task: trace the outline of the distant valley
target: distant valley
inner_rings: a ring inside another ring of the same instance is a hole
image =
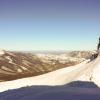
[[[49,53],[51,52],[45,53],[41,52],[41,53],[36,52],[38,53],[30,52],[20,52],[10,51],[0,50],[0,81],[6,81],[13,80],[26,77],[35,76],[50,72],[52,71],[66,67],[69,67],[80,63],[87,59],[91,58],[92,56],[95,52],[93,51],[75,51],[58,53],[56,52],[51,53],[53,52]]]

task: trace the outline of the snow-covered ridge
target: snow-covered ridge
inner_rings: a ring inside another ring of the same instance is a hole
[[[42,59],[43,62],[49,62],[53,60],[58,60],[59,62],[63,62],[64,63],[65,62],[66,64],[66,61],[77,61],[81,62],[85,60],[85,58],[80,58],[80,59],[76,57],[71,57],[65,54],[56,55],[48,54],[37,54],[36,56]]]

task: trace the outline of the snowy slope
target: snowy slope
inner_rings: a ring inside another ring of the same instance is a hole
[[[74,66],[67,68],[63,68],[49,73],[41,75],[34,77],[27,78],[15,80],[14,81],[2,82],[0,84],[0,92],[6,91],[6,90],[10,89],[14,89],[22,87],[35,85],[39,86],[37,85],[41,85],[44,86],[42,85],[54,86],[67,84],[74,81],[86,81],[93,82],[100,87],[99,77],[100,67],[100,57],[98,57],[98,58],[90,62],[88,61],[90,60],[87,60],[75,66]]]
[[[13,89],[27,86],[38,85],[62,85],[67,83],[73,80],[71,79],[74,79],[74,75],[78,74],[77,73],[76,71],[80,69],[81,67],[82,69],[82,65],[83,66],[89,61],[85,61],[75,66],[69,67],[67,68],[63,68],[49,73],[41,75],[34,77],[27,78],[15,80],[14,81],[2,82],[0,84],[0,92],[10,89]]]
[[[83,74],[79,76],[78,77],[76,80],[83,81],[88,81],[93,82],[98,86],[100,87],[100,56],[95,60],[93,61],[88,64],[87,68]]]
[[[14,89],[27,86],[38,85],[61,85],[71,82],[73,79],[74,81],[74,79],[80,71],[84,69],[86,66],[85,66],[88,61],[89,60],[85,61],[75,66],[70,67],[66,68],[63,68],[49,73],[42,75],[41,75],[34,77],[27,78],[15,80],[14,81],[2,82],[0,84],[0,92],[2,92],[9,89]]]

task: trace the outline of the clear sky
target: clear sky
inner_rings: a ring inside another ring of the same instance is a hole
[[[98,38],[100,35],[100,0],[0,0],[0,48],[1,48],[9,50],[92,50],[96,49]]]

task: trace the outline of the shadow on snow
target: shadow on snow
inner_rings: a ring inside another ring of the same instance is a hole
[[[100,100],[100,90],[98,86],[92,82],[75,81],[70,83],[69,84],[57,86],[37,86],[25,87],[18,89],[11,90],[0,93],[0,100],[90,100],[88,99],[93,100]]]

